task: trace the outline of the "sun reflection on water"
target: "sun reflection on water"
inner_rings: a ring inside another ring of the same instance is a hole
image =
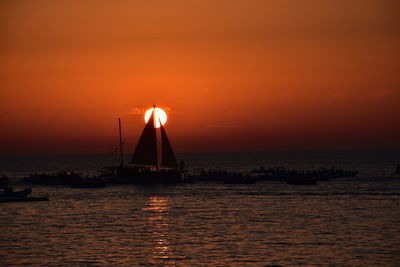
[[[168,229],[169,224],[165,214],[169,211],[168,199],[164,197],[153,196],[148,199],[146,206],[143,210],[148,211],[148,215],[147,219],[149,222],[149,231],[152,235],[151,238],[154,243],[152,264],[164,264],[166,263],[159,260],[170,260],[173,256],[168,235],[169,234]],[[174,265],[174,263],[169,261],[168,263]]]

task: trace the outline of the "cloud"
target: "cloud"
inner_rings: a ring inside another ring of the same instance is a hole
[[[128,114],[137,115],[144,115],[145,113],[150,107],[143,108],[141,107],[135,107],[131,109],[132,110],[128,112]],[[174,111],[169,107],[165,106],[155,106],[164,110],[165,112],[170,113],[178,113]]]
[[[174,111],[169,107],[165,106],[161,106],[159,107],[168,113],[179,113],[175,111]]]
[[[132,109],[129,113],[129,114],[138,115],[142,115],[144,114],[146,110],[145,108],[141,108],[135,107],[136,108],[132,108]]]

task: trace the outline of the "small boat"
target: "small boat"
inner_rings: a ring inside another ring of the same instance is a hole
[[[0,203],[15,202],[25,202],[42,201],[46,201],[50,200],[46,197],[30,197],[27,195],[31,194],[32,190],[31,188],[23,189],[24,190],[13,191],[13,188],[9,187],[3,187],[4,191],[0,192]]]
[[[22,190],[17,191],[13,191],[13,188],[9,187],[5,187],[3,192],[0,192],[0,198],[7,197],[25,197],[29,195],[32,191],[32,190],[33,189],[29,188]]]

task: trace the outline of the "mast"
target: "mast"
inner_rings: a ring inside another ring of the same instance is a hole
[[[157,121],[158,117],[156,111],[156,105],[153,105],[153,117],[154,115],[153,125],[155,130],[155,134],[156,150],[157,150],[156,155],[157,155],[156,162],[156,170],[159,171],[160,167],[160,156],[161,158],[160,151],[160,145],[159,141],[157,137],[157,129],[156,124],[157,126]]]
[[[122,119],[118,118],[119,128],[119,134],[120,150],[120,166],[122,169],[123,165],[123,146],[122,135],[121,124],[121,120]]]

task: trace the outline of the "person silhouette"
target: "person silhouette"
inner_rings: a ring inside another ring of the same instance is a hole
[[[182,160],[181,159],[180,166],[180,171],[183,172],[185,168],[185,162]]]

